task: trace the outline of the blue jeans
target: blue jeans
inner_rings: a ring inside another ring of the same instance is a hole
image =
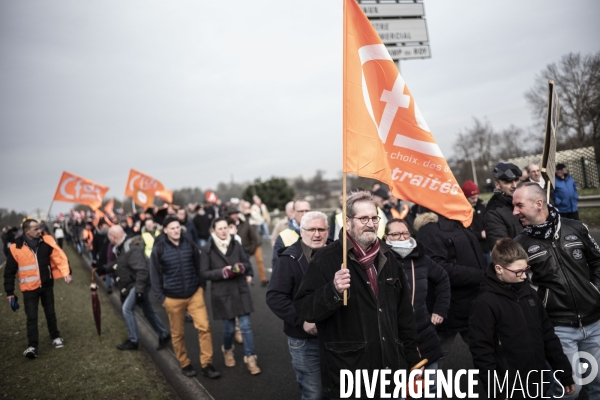
[[[596,375],[595,379],[582,387],[578,378],[585,380],[592,369],[592,364],[596,359],[596,370],[598,370],[598,360],[600,360],[600,320],[579,329],[578,327],[569,327],[557,326],[553,329],[561,342],[564,353],[572,364],[576,387],[575,393],[570,396],[565,395],[562,399],[576,399],[582,389],[587,393],[588,399],[600,399],[600,373]],[[576,355],[581,352],[588,352],[593,360],[590,360],[590,356],[585,357],[581,357],[581,363],[587,363],[589,366],[583,375],[580,371],[580,358]],[[562,392],[562,389],[557,382],[553,382],[549,392],[548,396],[554,395],[558,397]]]
[[[258,226],[258,231],[265,239],[266,240],[270,240],[270,237],[268,225],[266,222],[263,222],[262,224]]]
[[[238,317],[238,320],[243,339],[243,343],[245,355],[248,356],[254,355],[254,349],[253,336],[249,314]],[[227,350],[231,349],[233,345],[233,339],[235,331],[235,318],[230,319],[223,319],[224,324],[223,341],[224,348]]]
[[[136,301],[136,295],[135,288],[131,288],[127,297],[122,306],[123,315],[127,326],[129,338],[130,342],[138,343],[138,330],[135,313]],[[146,286],[144,294],[145,300],[141,306],[143,312],[145,317],[157,334],[161,339],[167,336],[168,334],[156,312],[153,307],[148,295],[150,290],[150,286]]]
[[[437,372],[439,368],[439,361],[436,361],[424,367],[424,373],[425,375],[425,371],[432,370],[435,372],[430,375],[429,375],[431,380],[433,381],[429,386],[429,393],[434,394],[434,399],[439,400],[436,396],[437,390]],[[425,379],[425,377],[423,374],[423,379]],[[422,383],[425,384],[425,381]]]
[[[114,279],[110,273],[106,273],[105,276],[105,281],[107,288],[111,288],[114,282]]]
[[[297,382],[302,392],[301,400],[318,400],[323,398],[322,392],[320,368],[319,347],[317,338],[305,339],[297,339],[288,336],[288,346],[292,359],[293,369],[294,367]]]

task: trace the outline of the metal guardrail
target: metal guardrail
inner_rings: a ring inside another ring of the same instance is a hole
[[[579,198],[578,201],[578,208],[583,208],[600,207],[600,195],[594,195],[590,196],[584,196]]]

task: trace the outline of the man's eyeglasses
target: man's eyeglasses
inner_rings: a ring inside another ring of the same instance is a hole
[[[295,213],[299,214],[303,214],[311,211],[309,210],[295,210]]]
[[[328,231],[328,229],[320,228],[308,228],[310,229],[301,228],[305,231],[313,235],[317,232],[320,234],[323,234]]]
[[[514,271],[515,270],[511,270],[503,266],[498,264],[500,267],[510,272],[511,272],[515,273],[516,277],[520,277],[527,271],[532,267],[529,264],[525,269]]]
[[[371,217],[366,216],[362,217],[352,217],[353,219],[357,219],[364,225],[366,225],[369,221],[370,220],[374,224],[378,224],[381,219],[381,217],[377,216]]]
[[[407,231],[403,232],[388,233],[387,236],[393,239],[397,239],[403,237],[409,238],[411,235],[411,233]]]

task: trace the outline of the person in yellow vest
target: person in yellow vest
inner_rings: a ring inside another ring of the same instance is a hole
[[[38,358],[38,307],[40,300],[43,307],[52,344],[56,348],[62,348],[64,344],[57,326],[57,320],[55,312],[53,287],[55,279],[64,278],[67,283],[71,282],[70,266],[67,257],[51,235],[42,232],[37,221],[33,219],[27,219],[22,223],[23,235],[11,244],[7,257],[4,275],[4,286],[9,304],[16,301],[15,290],[15,278],[18,278],[19,288],[23,295],[24,307],[27,320],[27,334],[28,346],[23,354],[28,358],[33,359]]]
[[[294,212],[293,216],[290,220],[287,228],[280,232],[275,242],[273,251],[272,262],[272,268],[273,268],[278,258],[278,252],[282,249],[290,246],[296,242],[300,237],[300,222],[305,213],[311,211],[311,207],[309,202],[303,199],[299,199],[294,202],[293,210]]]
[[[155,223],[154,219],[150,217],[146,217],[144,222],[144,226],[141,231],[142,233],[141,235],[143,239],[145,244],[145,248],[144,252],[146,257],[150,258],[154,244],[155,240],[161,233],[161,227]]]

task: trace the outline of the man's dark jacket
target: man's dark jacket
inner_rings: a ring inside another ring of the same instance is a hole
[[[522,232],[523,228],[518,218],[513,213],[512,197],[501,193],[495,193],[487,204],[485,213],[483,219],[483,224],[486,234],[487,241],[490,251],[494,246],[496,241],[504,237],[515,238],[518,234]]]
[[[588,325],[600,320],[600,249],[595,241],[590,235],[587,226],[579,221],[561,218],[561,226],[558,233],[558,238],[553,237],[546,240],[535,238],[523,233],[515,238],[523,247],[529,256],[528,264],[531,265],[532,283],[538,287],[538,293],[550,318],[554,325],[575,327]]]
[[[284,321],[284,330],[285,334],[291,337],[299,339],[310,339],[316,337],[305,332],[303,326],[304,321],[296,312],[293,301],[308,267],[308,262],[303,252],[301,239],[293,245],[283,249],[284,251],[280,254],[278,262],[273,268],[269,284],[266,295],[266,303],[274,314]]]
[[[106,264],[107,252],[109,241],[107,232],[95,231],[92,244],[92,265],[102,265]]]
[[[406,274],[410,293],[412,298],[413,284],[413,273],[412,264],[414,263],[415,296],[413,306],[418,336],[418,346],[422,357],[428,359],[428,364],[435,362],[443,355],[435,327],[431,322],[431,316],[426,303],[429,290],[434,294],[434,302],[432,312],[438,314],[446,320],[450,306],[450,283],[446,271],[425,254],[425,250],[420,243],[412,252],[404,258],[394,252],[398,262]]]
[[[186,236],[195,243],[198,243],[198,233],[197,233],[195,225],[192,220],[191,220],[186,217],[186,220],[183,222],[180,221],[180,225],[186,229],[182,229],[182,236]]]
[[[162,304],[166,297],[183,299],[187,299],[195,294],[199,287],[205,288],[205,280],[201,277],[200,270],[200,254],[197,245],[187,236],[181,234],[179,245],[173,244],[164,233],[156,237],[150,259],[150,275],[153,293]]]
[[[202,214],[198,213],[193,219],[193,222],[196,229],[197,233],[199,239],[207,240],[210,236],[210,227],[211,221],[206,213]]]
[[[364,269],[357,261],[351,249],[352,245],[348,243],[348,267],[352,277],[347,306],[343,306],[343,298],[334,287],[334,276],[342,264],[342,245],[339,240],[322,249],[312,258],[294,301],[294,305],[298,314],[303,320],[316,323],[318,332],[320,361],[323,395],[330,398],[340,398],[340,369],[365,369],[371,372],[376,369],[407,370],[419,362],[421,358],[417,348],[417,335],[414,316],[411,304],[411,296],[405,276],[388,246],[383,242],[376,260],[378,296],[376,298],[368,283],[368,278]]]
[[[435,262],[444,268],[449,277],[451,288],[451,303],[448,318],[436,328],[439,332],[449,334],[466,330],[468,325],[469,309],[479,290],[479,284],[484,275],[485,263],[482,252],[476,237],[470,230],[465,228],[458,221],[450,220],[434,213],[423,213],[416,218],[414,227],[417,232],[417,242],[421,243],[425,249],[425,253]],[[431,311],[434,303],[431,293],[428,297],[428,307]]]
[[[237,225],[238,232],[238,236],[241,238],[244,249],[249,256],[253,255],[255,253],[256,249],[261,243],[260,237],[257,232],[255,227],[249,224],[248,219],[244,220],[240,219]]]
[[[116,247],[116,260],[104,266],[98,265],[97,270],[99,276],[108,272],[114,272],[116,276],[115,280],[116,285],[119,290],[122,302],[126,299],[131,289],[134,288],[137,294],[144,294],[145,289],[150,283],[149,279],[148,260],[145,256],[144,251],[144,242],[141,236],[134,236],[132,237],[126,237],[124,241]]]
[[[491,248],[490,248],[486,238],[482,237],[482,233],[485,229],[483,219],[485,213],[486,207],[481,199],[478,200],[473,210],[474,211],[472,224],[469,228],[474,234],[477,238],[483,253],[487,253],[491,251]],[[487,238],[487,231],[486,236]]]
[[[499,280],[494,271],[494,267],[490,263],[480,288],[480,293],[472,305],[469,320],[469,345],[475,368],[479,370],[479,378],[487,393],[488,371],[492,371],[491,376],[493,381],[493,370],[500,378],[500,382],[504,379],[505,371],[509,372],[508,387],[512,389],[517,370],[525,386],[529,380],[529,392],[532,396],[536,391],[536,383],[540,387],[542,378],[539,372],[528,375],[530,371],[548,370],[547,360],[554,371],[558,370],[556,376],[565,387],[573,383],[571,364],[564,354],[560,341],[554,332],[554,327],[536,293],[527,282],[518,289]],[[504,392],[499,398],[503,399],[511,395]],[[515,395],[523,395],[518,390]],[[544,389],[548,390],[548,383]],[[494,398],[492,395],[485,398]]]

